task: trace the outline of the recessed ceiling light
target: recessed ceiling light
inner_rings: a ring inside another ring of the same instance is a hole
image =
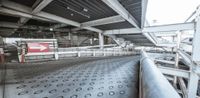
[[[88,9],[84,8],[83,11],[88,12]]]
[[[50,28],[50,31],[53,31],[53,28]]]

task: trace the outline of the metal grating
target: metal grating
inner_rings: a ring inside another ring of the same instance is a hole
[[[33,5],[36,1],[37,0],[9,0],[11,1],[25,5],[25,6],[32,7]]]
[[[80,22],[80,23],[103,18],[116,15],[118,14],[115,12],[101,1],[102,0],[55,0],[47,6],[43,11],[49,12],[50,13],[55,14],[62,17],[75,21]],[[85,12],[84,10],[85,8]]]
[[[80,59],[70,59],[62,61],[56,62],[52,62],[40,64],[29,64],[19,65],[15,64],[7,65],[8,68],[7,73],[5,91],[5,98],[134,98],[132,97],[138,98],[138,63],[139,57],[135,56],[136,57],[131,56],[131,57],[104,58],[98,59],[84,59],[78,58]]]
[[[0,21],[7,22],[18,22],[19,18],[17,17],[10,16],[8,15],[4,15],[0,13]]]
[[[126,9],[138,22],[140,26],[141,24],[141,20],[142,8],[141,4],[142,6],[141,1],[142,0],[119,0],[119,1]]]
[[[128,28],[132,28],[133,27],[129,22],[125,21],[126,22],[122,22],[109,24],[97,26],[94,27],[101,29],[102,30],[108,30],[117,29],[121,28],[119,29]]]
[[[117,35],[117,37],[121,37],[125,39],[126,40],[133,42],[135,45],[148,46],[154,46],[154,44],[149,40],[141,33],[142,34],[133,34],[121,35]]]

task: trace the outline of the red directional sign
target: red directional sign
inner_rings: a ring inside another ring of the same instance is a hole
[[[26,44],[28,45],[28,52],[49,52],[49,44],[47,43],[30,43]]]

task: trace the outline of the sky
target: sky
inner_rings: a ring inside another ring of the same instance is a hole
[[[168,24],[179,23],[183,23],[196,9],[199,4],[200,6],[200,0],[148,0],[147,12],[146,17],[148,21],[151,25],[159,25]],[[152,22],[155,20],[156,20],[156,22]]]

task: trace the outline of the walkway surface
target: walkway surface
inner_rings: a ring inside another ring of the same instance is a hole
[[[72,58],[64,60],[56,61],[45,62],[24,64],[6,64],[7,70],[6,70],[5,89],[4,98],[138,98],[138,60],[138,56],[132,57],[134,56],[126,56],[122,57],[116,57],[94,58]]]

